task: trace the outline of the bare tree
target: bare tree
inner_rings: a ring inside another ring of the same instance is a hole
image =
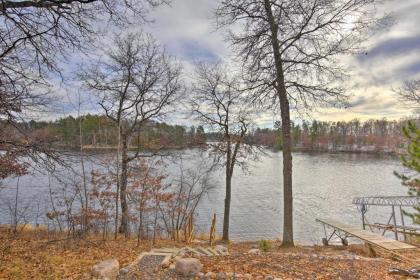
[[[279,104],[282,125],[284,200],[284,213],[283,246],[293,246],[293,204],[292,181],[292,154],[290,108],[300,109],[322,104],[337,105],[344,101],[344,89],[337,82],[346,77],[346,72],[339,60],[339,55],[354,52],[360,44],[363,32],[373,22],[373,5],[378,1],[370,0],[227,0],[222,0],[216,12],[217,22],[220,27],[235,25],[229,34],[232,45],[243,63],[244,72],[248,77],[249,86],[255,93],[253,98],[264,106],[277,109]]]
[[[106,59],[101,59],[87,70],[83,72],[81,76],[87,89],[99,95],[100,99],[99,105],[104,109],[106,116],[119,126],[119,136],[121,140],[121,158],[119,159],[121,168],[119,182],[122,217],[121,221],[120,232],[128,233],[128,208],[126,194],[127,178],[129,163],[141,156],[141,150],[137,149],[132,155],[128,153],[130,142],[133,136],[138,135],[141,127],[148,121],[158,119],[168,112],[168,110],[175,100],[182,87],[180,81],[181,69],[165,51],[150,35],[130,33],[130,34],[115,37],[114,46],[105,53]]]
[[[216,155],[222,158],[222,164],[225,169],[225,184],[226,189],[224,209],[223,234],[223,241],[229,241],[229,223],[232,186],[232,178],[235,166],[238,165],[244,167],[247,160],[256,156],[255,150],[253,146],[245,143],[247,137],[252,123],[253,116],[250,105],[244,97],[244,93],[241,89],[241,80],[237,74],[229,75],[229,69],[219,64],[213,64],[199,63],[196,68],[196,82],[193,87],[193,96],[191,100],[193,115],[203,124],[222,135],[219,143],[211,146]]]
[[[404,82],[404,84],[401,88],[397,90],[397,92],[402,102],[406,103],[406,104],[415,108],[418,109],[420,104],[420,79],[416,79],[412,80],[409,80]]]
[[[0,148],[8,153],[0,155],[0,173],[5,176],[12,174],[21,174],[27,164],[18,161],[28,155],[34,160],[39,161],[45,160],[45,154],[51,159],[57,159],[48,143],[42,143],[32,138],[17,123],[27,118],[27,112],[37,112],[46,108],[50,101],[46,95],[51,89],[50,77],[53,73],[62,76],[58,61],[66,58],[76,50],[85,50],[91,46],[91,42],[99,35],[98,22],[107,22],[112,21],[113,25],[123,25],[129,22],[130,18],[142,22],[147,20],[146,16],[149,9],[168,2],[167,0],[128,0],[124,1],[102,0],[9,0],[0,2],[0,122]],[[11,127],[25,139],[24,143],[8,138],[3,132],[6,127]]]
[[[196,213],[197,208],[203,199],[214,186],[211,181],[212,176],[215,169],[215,162],[210,161],[205,152],[201,153],[194,153],[194,159],[186,158],[189,162],[193,162],[193,167],[187,167],[182,157],[177,159],[179,171],[173,177],[169,187],[169,192],[164,193],[160,205],[158,205],[165,228],[170,237],[174,240],[179,241],[180,237],[179,232],[186,227],[189,217],[193,217]]]

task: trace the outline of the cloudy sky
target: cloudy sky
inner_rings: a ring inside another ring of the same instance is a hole
[[[415,78],[420,78],[420,0],[389,0],[379,9],[391,14],[394,22],[390,27],[373,36],[366,44],[366,52],[346,60],[352,70],[352,79],[356,86],[351,89],[350,109],[323,109],[313,113],[312,117],[316,119],[333,121],[346,120],[357,118],[363,120],[374,118],[398,119],[412,113],[409,109],[400,104],[393,90],[399,87],[404,80]],[[174,0],[170,7],[161,7],[150,15],[155,22],[141,28],[151,33],[174,55],[184,64],[187,77],[191,72],[191,68],[194,61],[203,60],[227,60],[232,55],[229,50],[229,45],[224,41],[222,33],[215,31],[212,19],[212,13],[218,1],[214,0]],[[259,121],[261,126],[271,126],[276,117],[268,111]],[[183,116],[170,119],[170,122],[189,123]]]

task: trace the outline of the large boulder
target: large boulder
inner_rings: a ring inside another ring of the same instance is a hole
[[[101,262],[93,266],[92,269],[91,273],[92,277],[96,279],[107,280],[113,280],[117,279],[119,272],[119,264],[118,260],[114,259],[110,259]]]
[[[195,258],[185,258],[177,261],[175,265],[175,270],[180,276],[187,277],[193,277],[199,274],[202,270],[203,266],[199,260]]]

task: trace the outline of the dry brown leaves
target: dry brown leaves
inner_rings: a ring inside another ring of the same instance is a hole
[[[149,243],[138,247],[135,239],[126,239],[120,236],[117,241],[112,240],[102,241],[99,237],[76,240],[72,239],[53,242],[49,242],[44,234],[25,232],[15,236],[10,235],[6,230],[0,228],[0,279],[61,279],[65,278],[78,279],[88,279],[91,268],[95,263],[111,258],[118,259],[122,268],[133,261],[141,252],[150,250]],[[229,245],[230,255],[225,257],[201,257],[205,272],[231,272],[265,276],[270,275],[280,277],[284,279],[399,279],[386,273],[391,266],[408,268],[407,264],[394,261],[388,258],[351,260],[323,259],[314,257],[314,255],[331,256],[342,255],[349,251],[364,255],[363,246],[351,246],[344,250],[340,247],[336,248],[310,247],[297,247],[289,249],[279,249],[275,243],[271,252],[258,255],[247,255],[246,252],[255,244],[249,243],[240,243]],[[155,247],[180,247],[186,245],[160,239]],[[156,274],[165,275],[166,271],[160,271]],[[202,246],[202,244],[191,244],[188,246]],[[172,279],[163,277],[160,279]]]
[[[284,279],[353,279],[357,280],[362,279],[402,279],[388,274],[388,268],[393,267],[408,268],[409,265],[386,258],[368,258],[361,245],[354,246],[333,248],[315,247],[298,247],[287,249],[280,249],[275,245],[272,251],[258,255],[252,255],[244,254],[251,248],[250,244],[235,244],[230,249],[231,255],[224,257],[204,257],[200,258],[204,266],[204,272],[232,272],[242,274],[250,273],[254,276],[266,276],[270,275]],[[361,254],[367,258],[355,259],[350,259],[350,255],[354,252]],[[339,259],[339,256],[349,255],[349,259]]]
[[[100,237],[90,237],[86,239],[71,239],[53,242],[49,242],[44,234],[22,233],[17,236],[12,236],[4,230],[0,230],[0,279],[61,279],[65,278],[78,279],[88,279],[92,265],[106,259],[113,258],[117,259],[122,267],[132,262],[143,251],[148,251],[150,248],[149,244],[144,244],[138,247],[135,239],[126,239],[120,236],[116,241],[112,240],[103,241]],[[158,240],[158,246],[175,246],[172,242],[162,240]],[[61,237],[62,240],[67,237]]]

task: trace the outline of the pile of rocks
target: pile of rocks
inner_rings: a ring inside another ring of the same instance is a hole
[[[149,252],[144,252],[138,256],[136,260],[127,266],[121,269],[117,260],[107,260],[94,265],[91,272],[93,279],[103,280],[107,279],[108,280],[123,279],[131,279],[131,274],[136,274],[137,272],[148,273],[149,275],[154,274],[160,270],[169,268],[170,275],[176,275],[187,279],[204,276],[202,271],[203,267],[199,260],[192,256],[223,256],[228,255],[228,249],[221,245],[217,245],[215,248],[209,247],[205,248],[201,247],[191,248],[192,247],[176,248],[168,248],[154,249]]]

